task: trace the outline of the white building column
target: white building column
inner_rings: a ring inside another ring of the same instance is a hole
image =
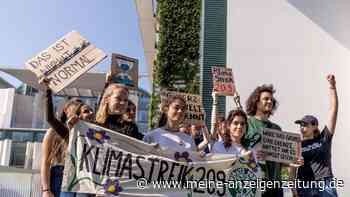
[[[0,146],[1,146],[0,150],[1,148],[0,161],[0,165],[5,166],[9,166],[10,162],[11,152],[12,144],[12,140],[6,139],[2,141],[1,140]]]

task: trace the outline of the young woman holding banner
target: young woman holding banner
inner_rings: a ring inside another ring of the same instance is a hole
[[[227,127],[225,130],[224,137],[222,141],[217,141],[214,145],[211,152],[214,153],[235,154],[233,155],[240,156],[250,152],[241,145],[241,140],[245,133],[247,129],[247,117],[244,111],[240,110],[241,109],[237,109],[230,112],[226,121]]]
[[[125,121],[122,116],[127,112],[128,102],[128,93],[129,95],[128,89],[124,85],[112,83],[112,84],[108,85],[103,94],[98,110],[96,114],[96,123],[102,126],[118,132],[140,140],[142,140],[143,136],[138,130],[137,126],[134,122],[130,121]]]
[[[46,110],[47,120],[51,127],[46,133],[43,140],[42,147],[41,177],[42,191],[43,197],[74,197],[78,196],[85,197],[89,195],[85,194],[79,194],[68,192],[61,192],[61,187],[63,175],[64,163],[64,159],[68,143],[69,131],[71,127],[71,120],[79,118],[80,119],[90,121],[94,119],[94,115],[90,107],[78,99],[72,99],[66,102],[64,106],[59,120],[55,117],[53,108],[52,97],[52,92],[47,86],[48,81],[41,82],[47,87],[45,101],[46,101]]]
[[[316,181],[323,182],[324,187],[320,188],[298,188],[297,191],[293,189],[293,195],[301,197],[311,196],[330,197],[337,197],[337,192],[335,187],[331,188],[331,182],[334,176],[333,176],[331,160],[331,154],[332,140],[335,132],[338,110],[338,99],[336,87],[336,83],[334,75],[328,75],[327,78],[329,84],[330,98],[331,104],[329,114],[328,122],[321,133],[318,127],[318,122],[317,118],[311,115],[306,115],[301,119],[294,122],[300,125],[300,130],[302,134],[302,156],[305,164],[297,168],[297,179],[304,181]],[[296,168],[292,168],[292,175],[295,175]]]
[[[172,96],[167,99],[165,103],[162,103],[161,111],[162,111],[161,117],[158,126],[160,128],[155,129],[149,133],[144,137],[144,141],[148,143],[157,143],[163,148],[174,150],[183,153],[187,153],[187,159],[189,155],[187,151],[198,151],[204,148],[208,143],[208,132],[203,132],[204,138],[203,142],[197,147],[194,142],[192,136],[180,131],[181,124],[184,122],[185,118],[186,106],[186,102],[183,97],[179,96]]]
[[[211,119],[211,136],[210,140],[211,150],[213,146],[216,142],[218,142],[223,141],[226,134],[225,135],[227,125],[226,124],[225,117],[223,116],[218,116],[217,112],[218,100],[218,94],[215,92],[212,93],[213,101]],[[240,103],[240,98],[237,92],[234,95],[234,101],[236,105],[237,109],[242,109],[242,107]]]

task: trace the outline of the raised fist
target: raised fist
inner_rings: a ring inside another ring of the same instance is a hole
[[[329,83],[331,88],[335,88],[336,87],[336,83],[335,76],[331,74],[329,74],[328,76],[327,74],[327,79]]]

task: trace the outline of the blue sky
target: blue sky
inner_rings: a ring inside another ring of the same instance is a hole
[[[142,41],[138,25],[138,18],[135,5],[134,0],[92,0],[88,1],[78,0],[49,0],[51,1],[38,0],[22,1],[18,0],[2,1],[0,8],[0,22],[1,26],[0,35],[0,67],[24,68],[24,64],[27,60],[46,48],[67,33],[73,30],[80,32],[86,38],[98,47],[105,51],[109,57],[93,69],[98,72],[107,72],[110,68],[110,55],[113,52],[139,59],[139,74],[143,75],[147,74],[146,63],[143,53]],[[150,83],[148,78],[141,78],[139,81],[139,86],[150,91]],[[19,82],[1,74],[0,76],[8,80],[15,85],[19,85]]]

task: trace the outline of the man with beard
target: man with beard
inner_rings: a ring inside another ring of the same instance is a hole
[[[243,138],[242,143],[246,148],[250,149],[255,147],[261,141],[262,133],[263,129],[266,128],[278,130],[282,130],[280,126],[274,123],[269,120],[270,117],[277,108],[278,102],[273,96],[275,91],[272,85],[263,85],[257,87],[252,93],[249,97],[246,103],[246,111],[249,116],[248,121],[248,130]],[[263,180],[274,180],[281,181],[281,174],[282,164],[280,163],[269,161],[264,161],[260,162],[263,173]],[[283,192],[282,188],[267,188],[262,196],[271,197],[283,197]],[[261,151],[257,151],[257,156],[258,160],[264,160],[264,155]]]

